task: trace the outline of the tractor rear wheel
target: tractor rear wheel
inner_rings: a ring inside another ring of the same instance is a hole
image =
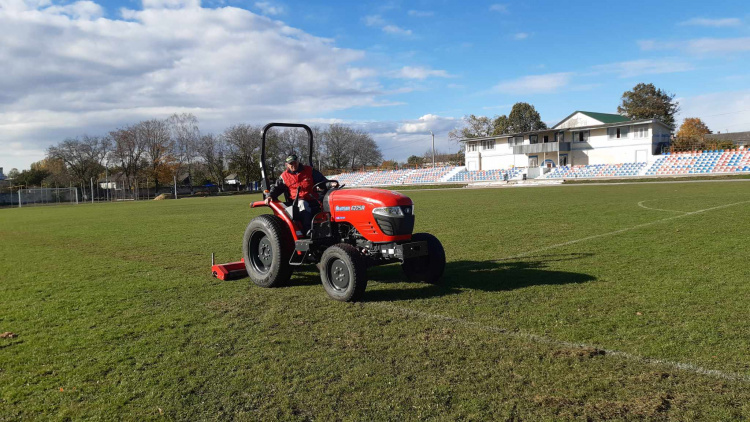
[[[427,241],[428,255],[405,260],[402,264],[402,269],[409,280],[413,282],[424,282],[432,284],[439,284],[445,268],[446,260],[444,248],[439,240],[433,235],[426,233],[415,233],[412,237],[412,241]]]
[[[257,286],[264,287],[276,287],[284,284],[290,279],[292,271],[289,261],[294,248],[293,240],[288,228],[280,218],[274,215],[264,214],[252,219],[246,229],[243,240],[243,255],[248,275]]]
[[[341,301],[350,302],[359,301],[363,296],[367,285],[366,270],[366,266],[363,258],[355,247],[346,243],[341,243],[330,247],[325,250],[320,261],[321,277],[322,283],[324,288],[331,298]]]

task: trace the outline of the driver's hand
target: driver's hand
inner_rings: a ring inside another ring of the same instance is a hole
[[[332,181],[331,184],[332,188],[337,188],[339,185],[340,184],[336,181]]]
[[[270,196],[268,197],[266,197],[264,201],[266,205],[270,205],[270,203],[272,199]]]

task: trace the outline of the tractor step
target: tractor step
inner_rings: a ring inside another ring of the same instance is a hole
[[[298,266],[303,264],[309,252],[310,247],[313,242],[311,239],[303,239],[295,241],[295,250],[290,259],[289,264],[291,265]]]

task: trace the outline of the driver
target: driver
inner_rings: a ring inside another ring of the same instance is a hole
[[[276,183],[270,187],[268,195],[265,200],[267,206],[271,200],[277,201],[282,192],[290,203],[296,199],[298,187],[300,197],[298,202],[299,214],[305,234],[311,229],[313,216],[320,211],[319,194],[313,188],[316,184],[323,183],[322,189],[325,190],[338,187],[338,182],[334,181],[330,181],[317,170],[314,169],[310,166],[306,166],[298,162],[298,158],[296,154],[290,154],[285,161],[285,170],[280,176]]]

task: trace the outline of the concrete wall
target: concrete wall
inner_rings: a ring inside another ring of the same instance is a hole
[[[477,145],[481,152],[481,163],[480,170],[503,169],[509,168],[515,165],[518,166],[515,162],[516,158],[513,153],[512,145],[510,145],[507,138],[496,138],[494,149],[482,149],[481,142]]]

